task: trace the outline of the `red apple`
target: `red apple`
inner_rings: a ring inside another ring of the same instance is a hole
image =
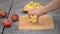
[[[1,10],[0,12],[0,18],[1,16]]]
[[[16,14],[12,14],[11,18],[13,22],[14,21],[17,21],[18,19],[18,15]]]
[[[6,27],[10,27],[11,25],[11,21],[9,19],[5,19],[4,21],[3,19],[3,26]]]
[[[0,10],[0,16],[2,17],[6,17],[7,13],[6,10]]]

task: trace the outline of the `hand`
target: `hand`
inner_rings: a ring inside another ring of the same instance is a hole
[[[39,10],[41,9],[36,8],[32,8],[34,9],[30,9],[28,12],[28,16],[30,17],[31,15],[35,15],[39,17],[40,16],[44,14],[45,12]]]

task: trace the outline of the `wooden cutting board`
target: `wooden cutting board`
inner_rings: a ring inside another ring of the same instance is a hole
[[[20,16],[19,19],[18,29],[27,30],[47,30],[54,29],[54,24],[52,16],[48,15],[42,15],[44,16],[40,16],[38,20],[39,20],[38,23],[34,23],[34,24],[29,22],[29,18],[28,17]]]

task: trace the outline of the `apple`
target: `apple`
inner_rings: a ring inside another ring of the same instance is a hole
[[[0,12],[0,18],[1,16],[1,10]]]
[[[6,27],[10,27],[11,25],[11,21],[9,19],[5,19],[4,21],[3,19],[3,26]]]
[[[7,13],[6,10],[0,10],[0,16],[2,17],[6,17]]]
[[[17,21],[18,20],[18,16],[15,12],[15,14],[12,14],[11,17],[12,21]]]

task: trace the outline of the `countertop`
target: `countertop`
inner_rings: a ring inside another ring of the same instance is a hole
[[[55,27],[55,29],[51,30],[42,30],[44,31],[40,30],[36,31],[37,30],[18,30],[18,21],[16,22],[12,22],[12,26],[9,28],[5,28],[3,34],[60,34],[60,9],[58,9],[47,13],[48,15],[52,15],[54,21]],[[10,18],[13,13],[17,13],[19,16],[27,14],[23,12],[23,9],[24,5],[31,1],[33,1],[31,0],[14,0],[10,13],[8,19],[10,19]],[[9,10],[12,0],[0,0],[0,10],[7,10],[5,11],[9,12]],[[33,0],[34,1],[38,2],[39,3],[44,6],[48,4],[48,3],[52,1],[53,0]],[[2,21],[7,18],[0,18],[0,34],[1,34],[3,28]]]

